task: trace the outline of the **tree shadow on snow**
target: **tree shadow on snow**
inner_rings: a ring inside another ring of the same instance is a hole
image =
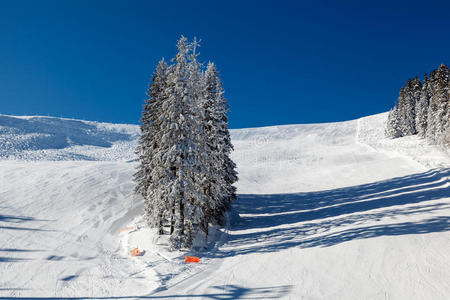
[[[43,222],[48,222],[51,220],[38,219],[33,217],[23,216],[4,215],[0,215],[0,231],[4,231],[13,234],[21,232],[29,231],[29,233],[38,232],[54,232],[55,230],[40,228],[42,227],[35,227],[23,226],[24,223]],[[29,249],[9,248],[0,248],[0,254],[7,255],[19,255],[28,254],[34,252],[41,252],[42,250]],[[32,259],[20,257],[8,257],[0,256],[0,263],[24,262]]]
[[[112,296],[88,297],[0,297],[0,299],[41,300],[46,299],[46,300],[67,299],[73,300],[108,299],[174,299],[278,299],[289,293],[291,286],[278,286],[259,288],[247,288],[235,285],[225,285],[223,286],[213,286],[214,292],[208,293],[189,294],[189,295],[183,294],[159,295],[128,296],[120,296],[116,297]]]
[[[51,220],[47,220],[39,219],[32,217],[23,216],[1,215],[0,213],[0,229],[5,230],[31,231],[54,231],[46,229],[30,227],[19,226],[17,226],[26,222],[47,222]]]
[[[1,257],[0,255],[0,263],[4,263],[19,262],[23,262],[28,260],[29,259],[23,258],[19,258],[5,257]]]
[[[450,208],[450,201],[432,201],[450,197],[449,179],[450,169],[437,169],[421,173],[363,185],[324,191],[304,193],[259,195],[249,194],[240,195],[232,208],[241,216],[232,220],[226,248],[210,255],[214,257],[232,256],[254,252],[273,252],[294,247],[327,247],[352,240],[377,237],[450,231],[450,216],[435,216],[420,221],[389,224],[375,224],[383,218],[435,213]],[[363,225],[369,221],[371,226]],[[240,233],[246,230],[251,232]]]

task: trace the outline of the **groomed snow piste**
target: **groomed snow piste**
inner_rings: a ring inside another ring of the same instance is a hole
[[[138,126],[100,123],[47,117],[15,117],[0,114],[0,299],[42,299],[46,298],[103,299],[276,299],[450,299],[450,160],[447,154],[413,136],[392,140],[385,139],[383,133],[386,114],[380,114],[353,121],[321,124],[279,126],[232,130],[232,138],[235,148],[233,158],[237,164],[240,180],[237,184],[239,197],[230,214],[227,228],[214,231],[205,251],[187,253],[202,257],[200,264],[184,264],[184,252],[167,252],[164,240],[142,225],[142,201],[133,196],[134,150],[139,132]],[[146,251],[143,256],[131,258],[128,251],[137,246]],[[138,229],[119,233],[119,229],[132,226]]]

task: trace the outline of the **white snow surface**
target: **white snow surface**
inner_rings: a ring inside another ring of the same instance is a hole
[[[103,123],[51,117],[33,116],[18,117],[0,114],[0,159],[15,160],[38,161],[44,160],[49,161],[73,160],[106,161],[124,161],[136,158],[134,152],[140,131],[137,125]]]
[[[165,237],[159,237],[144,225],[141,216],[142,200],[134,196],[132,177],[136,166],[134,151],[139,133],[137,125],[112,124],[46,117],[15,117],[0,114],[0,299],[40,299],[44,298],[89,299],[425,299],[450,299],[450,159],[446,153],[415,136],[391,140],[384,138],[385,113],[346,122],[279,126],[232,130],[233,158],[237,164],[240,179],[237,184],[239,199],[235,202],[226,227],[213,229],[205,249],[171,252],[167,250]],[[184,255],[200,256],[200,264],[184,264]],[[136,246],[145,251],[143,256],[130,258],[129,251]],[[135,228],[120,233],[123,227]]]

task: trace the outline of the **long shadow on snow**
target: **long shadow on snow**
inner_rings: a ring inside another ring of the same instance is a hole
[[[439,181],[443,179],[447,180],[450,175],[450,169],[430,170],[426,172],[392,179],[373,183],[324,191],[302,193],[282,194],[239,194],[239,200],[232,205],[241,214],[270,213],[284,213],[302,210],[311,209],[353,201],[363,200],[373,197],[373,195],[384,196],[394,195],[403,192],[418,190],[417,185],[429,185],[429,187],[434,187],[442,185]]]
[[[231,230],[228,238],[227,249],[235,249],[230,251],[220,250],[212,256],[227,256],[243,254],[254,252],[273,252],[294,247],[325,247],[356,239],[370,238],[380,236],[388,236],[450,231],[450,217],[446,216],[435,217],[417,222],[408,222],[367,226],[354,229],[347,229],[339,230],[342,226],[363,224],[368,221],[376,221],[386,217],[401,216],[428,213],[450,208],[450,203],[441,202],[430,203],[430,201],[445,198],[450,196],[450,190],[448,186],[450,169],[440,169],[368,184],[319,192],[288,194],[256,195],[240,195],[238,200],[232,207],[241,215],[239,219],[232,221]],[[252,229],[251,233],[233,233],[233,230],[247,230]]]
[[[5,230],[10,230],[27,231],[35,231],[50,232],[54,232],[55,230],[44,229],[38,228],[26,227],[8,226],[0,226],[0,229]]]
[[[21,262],[26,261],[29,259],[23,258],[18,258],[4,257],[0,257],[0,263],[4,263],[17,262]]]
[[[32,221],[47,222],[52,220],[42,219],[38,219],[33,217],[23,216],[2,215],[0,213],[0,222],[19,223],[27,222],[28,221]]]
[[[0,215],[0,229],[5,230],[9,230],[30,231],[53,231],[55,230],[50,230],[39,228],[26,227],[20,226],[21,227],[15,226],[11,226],[11,222],[13,224],[21,224],[27,222],[47,222],[51,220],[47,220],[39,219],[33,217],[21,216],[4,215]],[[5,222],[6,224],[8,226],[5,226]]]
[[[18,216],[4,215],[0,215],[0,222],[8,222],[19,223],[27,221],[32,221],[36,220],[35,218],[31,217]]]
[[[0,248],[0,252],[40,252],[43,250],[35,250],[25,249],[9,248]]]
[[[176,294],[165,296],[152,295],[132,296],[116,296],[118,297],[111,296],[89,297],[0,297],[0,299],[9,299],[32,300],[45,300],[43,299],[51,300],[62,299],[79,300],[102,299],[278,299],[289,293],[291,286],[279,286],[259,288],[247,288],[235,285],[226,285],[222,286],[216,286],[210,287],[217,291],[212,293],[181,295],[183,294]]]

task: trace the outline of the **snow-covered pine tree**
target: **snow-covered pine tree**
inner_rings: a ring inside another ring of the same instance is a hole
[[[450,154],[450,107],[450,103],[448,103],[447,106],[447,113],[446,118],[447,122],[443,139],[444,139],[443,142],[444,147],[447,149],[447,153]],[[450,101],[450,79],[447,86],[448,96],[449,101]]]
[[[156,114],[154,118],[155,125],[154,129],[157,130],[155,136],[159,142],[152,151],[152,158],[153,166],[150,174],[152,179],[152,183],[148,188],[147,192],[149,205],[146,208],[145,214],[147,218],[147,223],[153,227],[158,227],[159,234],[165,234],[164,226],[174,224],[174,206],[169,199],[171,183],[174,179],[171,170],[167,168],[168,163],[165,156],[171,144],[164,143],[164,135],[170,126],[170,121],[164,113],[166,108],[170,106],[169,102],[170,92],[173,88],[173,82],[171,82],[172,75],[175,66],[171,65],[166,68],[163,88],[158,103]],[[169,230],[170,235],[174,231],[173,226]]]
[[[405,101],[406,95],[406,87],[401,87],[399,94],[397,103],[398,103],[397,107],[397,111],[400,125],[401,136],[403,136],[405,135],[404,131],[404,126],[403,124],[406,117],[406,111],[405,113],[406,107],[406,99]]]
[[[417,134],[417,129],[415,125],[416,125],[417,112],[416,109],[415,109],[420,101],[421,92],[422,88],[422,81],[416,75],[416,77],[412,79],[412,89],[411,94],[413,101],[414,115],[414,119],[412,120],[414,124],[415,134]]]
[[[191,216],[191,222],[194,233],[199,229],[203,230],[207,236],[208,232],[209,214],[210,196],[205,189],[205,185],[209,178],[208,167],[209,162],[211,159],[211,154],[208,150],[206,140],[205,124],[206,122],[204,113],[202,109],[202,104],[204,100],[203,90],[204,78],[201,68],[201,64],[199,63],[197,58],[200,54],[196,51],[200,46],[199,42],[194,36],[194,39],[190,46],[191,51],[188,56],[189,60],[187,68],[188,72],[188,81],[190,96],[192,103],[194,115],[197,121],[197,126],[194,137],[197,145],[198,161],[194,175],[193,180],[196,186],[196,190],[198,191],[197,197],[193,199],[195,207],[200,209],[197,213]]]
[[[190,48],[186,38],[182,36],[177,44],[178,52],[174,60],[175,64],[169,78],[170,84],[167,105],[163,106],[163,112],[160,119],[164,119],[162,129],[163,133],[162,142],[164,144],[162,156],[163,168],[169,172],[168,179],[165,183],[169,190],[168,202],[172,208],[172,215],[170,245],[172,249],[179,249],[183,247],[190,247],[194,234],[194,225],[199,222],[203,216],[201,208],[195,204],[196,199],[202,199],[202,193],[195,181],[195,173],[202,169],[200,155],[198,151],[197,137],[199,126],[192,97],[192,91],[189,90],[190,86],[188,82],[189,74],[188,69],[188,56]]]
[[[435,139],[437,124],[436,125],[437,118],[436,116],[438,108],[438,102],[435,93],[436,79],[435,81],[436,75],[437,70],[433,70],[430,74],[429,81],[429,88],[431,92],[430,95],[430,100],[428,110],[427,123],[426,138],[429,143],[433,144],[437,141]]]
[[[449,110],[450,92],[450,71],[447,65],[441,64],[438,69],[431,72],[429,78],[425,75],[423,85],[417,77],[413,79],[408,80],[406,86],[401,89],[398,100],[398,107],[389,112],[386,128],[386,136],[394,138],[398,136],[411,135],[417,133],[422,137],[425,137],[429,143],[443,145],[450,148],[450,114]],[[395,129],[398,124],[400,124],[400,135]]]
[[[159,234],[163,234],[163,224],[164,210],[160,202],[162,201],[161,192],[157,183],[158,178],[155,169],[158,165],[156,153],[159,149],[160,143],[160,130],[158,117],[160,113],[162,103],[168,97],[165,93],[167,86],[167,79],[168,67],[163,58],[159,63],[153,76],[147,93],[148,97],[144,106],[141,121],[141,134],[136,151],[140,162],[134,175],[135,187],[135,192],[144,198],[144,212],[147,223],[152,227],[157,227]]]
[[[420,92],[419,100],[416,105],[416,127],[418,135],[425,138],[427,127],[428,110],[431,94],[431,89],[427,75],[426,73],[424,77],[424,82]]]
[[[415,122],[416,116],[415,114],[416,98],[415,98],[418,85],[416,80],[412,79],[408,79],[406,86],[401,90],[399,100],[399,108],[401,123],[402,134],[403,136],[416,134]]]
[[[224,168],[225,170],[225,178],[227,194],[224,196],[224,201],[228,210],[231,206],[231,202],[237,199],[236,192],[236,188],[234,185],[238,180],[238,175],[236,169],[236,165],[231,158],[231,153],[234,149],[231,140],[229,129],[228,116],[229,106],[228,102],[224,96],[224,92],[222,84],[217,72],[217,102],[219,105],[218,113],[222,116],[222,121],[219,128],[223,138],[223,142],[219,148],[225,160]]]
[[[449,69],[447,65],[441,64],[436,72],[434,96],[436,99],[437,110],[435,114],[436,130],[435,135],[435,139],[436,143],[442,145],[444,142],[444,137],[446,133],[447,128],[450,124],[447,118],[448,116],[449,89]]]
[[[389,111],[386,127],[385,131],[385,135],[390,138],[397,138],[402,136],[401,123],[399,114],[398,107],[396,104],[395,107]]]
[[[223,89],[215,67],[212,63],[204,74],[197,60],[198,41],[188,44],[186,38],[181,37],[177,44],[178,51],[173,64],[169,66],[162,60],[158,66],[149,89],[149,97],[144,107],[141,129],[142,133],[137,150],[140,163],[135,175],[136,187],[135,191],[144,198],[146,219],[149,226],[158,228],[159,234],[164,234],[166,225],[170,225],[170,249],[189,248],[198,229],[202,229],[208,234],[208,222],[221,223],[224,211],[229,208],[230,201],[235,198],[235,189],[232,185],[237,179],[235,167],[229,156],[232,149],[227,118],[228,105],[223,95]]]
[[[222,225],[224,221],[224,212],[230,208],[231,201],[236,198],[236,190],[233,185],[237,180],[236,166],[230,157],[233,148],[228,127],[228,117],[227,115],[229,108],[227,101],[224,96],[224,90],[216,67],[214,63],[209,63],[205,75],[205,85],[204,89],[205,101],[203,105],[207,124],[206,128],[209,138],[208,144],[211,151],[214,155],[210,165],[212,182],[216,184],[215,190],[211,191],[213,203],[212,208],[212,221]]]
[[[208,204],[206,210],[207,219],[205,221],[218,224],[222,218],[224,209],[223,204],[223,197],[227,193],[224,173],[223,171],[224,161],[219,149],[221,141],[218,122],[221,122],[220,117],[217,112],[217,95],[216,91],[217,83],[217,78],[214,65],[209,63],[205,72],[203,80],[203,98],[201,104],[201,108],[204,117],[203,128],[205,134],[204,139],[205,146],[208,153],[207,162],[207,170],[206,179],[203,183],[205,193],[208,198]]]

